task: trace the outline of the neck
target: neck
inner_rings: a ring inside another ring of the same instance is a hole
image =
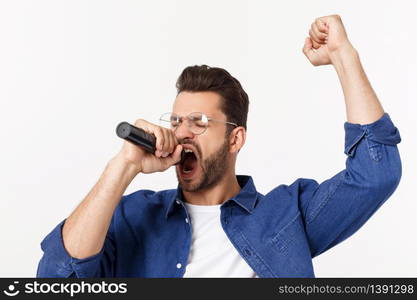
[[[198,205],[217,205],[221,204],[236,195],[240,192],[240,187],[237,180],[236,176],[233,171],[233,173],[223,176],[222,180],[217,184],[211,188],[195,192],[189,192],[183,191],[184,197],[187,203]]]

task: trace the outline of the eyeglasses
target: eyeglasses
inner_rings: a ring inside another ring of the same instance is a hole
[[[235,123],[213,119],[208,117],[204,114],[200,112],[194,112],[184,117],[179,116],[173,113],[170,112],[162,114],[159,120],[162,126],[173,129],[175,131],[180,125],[183,119],[185,117],[187,121],[186,123],[190,131],[194,134],[198,135],[204,133],[208,127],[209,121],[219,122],[237,127],[239,126]]]

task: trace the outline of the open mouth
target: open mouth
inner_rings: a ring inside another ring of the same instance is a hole
[[[179,166],[180,172],[183,178],[188,178],[192,177],[197,169],[198,165],[198,159],[193,150],[185,147],[184,152],[184,157],[183,161]]]

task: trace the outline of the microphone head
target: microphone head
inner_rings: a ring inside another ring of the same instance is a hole
[[[132,128],[128,122],[120,122],[116,129],[116,134],[121,138],[125,138],[129,136],[131,132],[131,128]]]

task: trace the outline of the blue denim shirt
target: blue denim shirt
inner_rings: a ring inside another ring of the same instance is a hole
[[[258,192],[250,176],[237,176],[241,192],[221,205],[221,224],[226,234],[241,256],[259,277],[314,277],[312,259],[347,238],[360,228],[389,197],[394,191],[399,183],[401,175],[401,162],[396,144],[400,142],[400,134],[386,114],[373,124],[362,125],[345,123],[345,140],[346,168],[331,178],[319,184],[315,180],[300,178],[290,185],[280,185],[264,195]],[[140,190],[122,198],[114,213],[103,248],[98,254],[84,259],[73,258],[65,251],[61,231],[64,220],[40,243],[44,254],[38,265],[37,277],[183,277],[190,251],[192,222],[185,222],[189,219],[180,188],[162,191]]]

